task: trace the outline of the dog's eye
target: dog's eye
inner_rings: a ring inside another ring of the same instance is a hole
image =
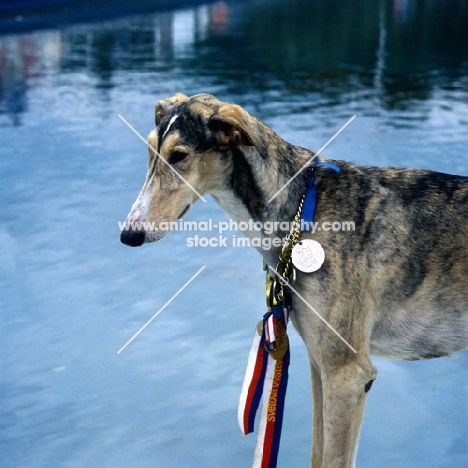
[[[188,155],[188,153],[183,151],[177,150],[173,152],[172,152],[168,160],[169,163],[171,164],[175,164],[185,159]]]

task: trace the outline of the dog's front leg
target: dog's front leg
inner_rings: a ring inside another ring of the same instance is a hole
[[[337,366],[321,367],[321,376],[323,403],[323,441],[322,468],[354,468],[360,430],[362,422],[369,383],[375,379],[377,373],[368,356],[363,356],[361,351],[358,355],[345,363]]]
[[[311,468],[322,468],[323,446],[324,437],[323,416],[323,394],[321,377],[319,368],[312,358],[310,358],[311,366],[311,372],[313,396],[313,422],[312,445],[312,449]]]

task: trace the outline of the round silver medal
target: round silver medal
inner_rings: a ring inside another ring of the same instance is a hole
[[[292,251],[292,261],[295,267],[301,271],[308,273],[316,271],[322,266],[325,258],[325,253],[320,243],[311,239],[306,239],[298,242],[294,247]]]

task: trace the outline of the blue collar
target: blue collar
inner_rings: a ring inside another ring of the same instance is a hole
[[[334,170],[336,173],[340,172],[339,167],[331,163],[325,162],[317,162],[308,168],[307,171],[309,179],[307,188],[301,213],[301,226],[309,226],[312,222],[314,218],[315,207],[316,203],[317,189],[315,183],[315,179],[313,173],[314,167],[323,166],[327,167]]]

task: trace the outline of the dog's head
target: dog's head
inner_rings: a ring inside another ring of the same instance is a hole
[[[147,176],[142,189],[127,218],[125,228],[121,234],[121,241],[126,245],[139,246],[144,243],[158,240],[167,234],[170,223],[182,218],[196,201],[204,194],[219,190],[225,190],[227,181],[232,170],[232,159],[235,147],[250,147],[255,157],[266,158],[266,149],[258,136],[257,127],[257,120],[239,106],[222,102],[209,94],[201,94],[190,97],[177,93],[174,97],[157,102],[155,112],[156,129],[151,132],[148,139],[149,151],[149,160]]]

